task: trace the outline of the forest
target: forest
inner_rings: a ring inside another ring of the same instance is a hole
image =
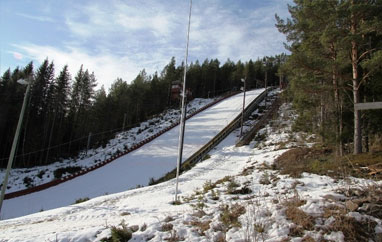
[[[229,59],[223,64],[217,59],[207,59],[200,63],[196,61],[187,66],[187,87],[191,90],[193,98],[210,98],[232,91],[240,90],[242,78],[246,78],[248,88],[264,87],[266,79],[268,86],[279,84],[280,78],[285,78],[289,84],[284,96],[292,102],[299,117],[293,129],[318,134],[323,144],[333,148],[337,156],[367,152],[382,144],[382,109],[356,111],[357,103],[382,102],[382,1],[378,0],[319,0],[315,1],[295,0],[293,4],[289,6],[290,18],[283,19],[276,15],[276,28],[286,36],[287,42],[285,46],[289,53],[242,62],[234,62]],[[182,81],[184,67],[183,63],[177,64],[173,57],[162,71],[150,75],[143,69],[132,82],[117,77],[109,90],[102,87],[96,90],[97,82],[95,74],[81,66],[73,79],[66,65],[56,77],[54,62],[47,59],[37,68],[31,61],[27,66],[5,71],[0,80],[0,167],[5,167],[10,150],[26,87],[17,83],[20,78],[28,79],[32,85],[16,156],[15,167],[26,167],[49,164],[63,158],[75,156],[86,147],[90,132],[93,147],[103,145],[118,132],[134,127],[140,122],[156,115],[169,108],[179,108],[179,102],[170,99],[171,85],[177,81]]]
[[[170,99],[171,83],[182,80],[184,69],[183,63],[177,65],[173,57],[159,74],[148,75],[144,69],[130,82],[117,78],[107,92],[103,86],[96,90],[97,82],[95,74],[81,66],[73,79],[66,65],[56,77],[54,62],[47,59],[37,68],[31,63],[24,67],[5,71],[0,80],[0,167],[6,167],[26,87],[16,82],[20,79],[25,79],[31,82],[31,86],[14,164],[15,167],[30,167],[49,164],[63,158],[74,157],[87,146],[89,134],[91,134],[91,146],[96,147],[104,144],[118,132],[137,126],[141,122],[156,115],[169,108],[179,108],[180,101]],[[240,61],[234,62],[228,59],[222,66],[218,59],[206,59],[201,65],[198,60],[190,64],[187,68],[187,82],[186,87],[192,91],[193,98],[210,98],[230,92],[239,90],[242,84],[241,78],[246,78],[247,86],[251,88],[265,87],[265,78],[268,86],[279,84],[279,66],[286,61],[286,55],[282,54],[272,57],[266,57],[254,61],[250,60],[244,63]]]
[[[319,0],[315,1],[295,0],[293,5],[288,6],[291,18],[283,19],[276,15],[277,22],[276,26],[281,33],[285,34],[288,42],[285,47],[290,51],[287,62],[281,67],[290,80],[288,91],[299,116],[295,129],[319,134],[324,144],[335,149],[338,157],[349,153],[358,154],[369,151],[374,146],[382,146],[381,136],[382,132],[382,109],[356,111],[355,107],[357,103],[382,102],[382,1],[350,0]]]

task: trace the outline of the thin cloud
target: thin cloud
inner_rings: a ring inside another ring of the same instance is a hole
[[[23,59],[23,55],[21,53],[17,52],[13,52],[13,57],[17,60],[22,60]]]
[[[23,13],[16,13],[16,15],[29,19],[38,21],[43,22],[47,22],[54,23],[55,21],[55,20],[49,17],[45,16],[36,16]]]
[[[188,3],[176,1],[123,1],[115,0],[106,2],[101,1],[75,5],[63,13],[64,24],[62,25],[67,31],[68,39],[62,40],[62,43],[45,45],[33,43],[15,45],[17,51],[28,57],[41,63],[47,57],[55,62],[57,72],[67,63],[73,77],[82,63],[90,71],[94,71],[99,83],[107,88],[119,76],[130,83],[144,67],[149,74],[162,70],[174,55],[179,65],[183,61],[185,48],[188,12]],[[192,15],[189,56],[191,61],[217,58],[222,62],[229,58],[235,61],[240,60],[245,61],[265,56],[278,54],[284,51],[282,43],[285,39],[274,26],[275,22],[274,14],[278,13],[282,17],[287,16],[286,4],[291,1],[270,0],[262,3],[254,9],[245,4],[240,6],[239,2],[231,1],[202,1],[194,2]]]

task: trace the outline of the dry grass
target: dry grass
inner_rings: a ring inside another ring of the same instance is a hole
[[[299,208],[299,207],[303,205],[307,202],[306,201],[301,199],[297,192],[296,191],[294,196],[282,202],[282,204],[286,208],[285,210],[285,214],[288,220],[292,221],[296,226],[291,228],[289,235],[295,237],[302,237],[304,233],[305,230],[311,230],[313,229],[315,224],[314,222],[314,218],[310,215],[309,215]]]
[[[341,231],[345,237],[345,241],[371,241],[369,240],[379,241],[375,239],[374,229],[377,223],[369,219],[365,219],[358,221],[353,217],[347,216],[348,211],[343,207],[333,205],[324,208],[324,212],[322,216],[325,219],[334,218],[334,220],[325,230],[326,233]]]
[[[253,165],[248,167],[247,167],[243,169],[243,171],[238,175],[243,176],[247,176],[252,174],[255,168],[255,166]]]
[[[204,221],[196,220],[192,220],[189,224],[194,227],[196,227],[199,235],[204,236],[205,234],[205,230],[206,232],[209,228],[210,230],[210,223],[213,221],[209,220]]]
[[[284,153],[276,159],[274,167],[280,170],[280,174],[289,174],[291,177],[300,178],[303,172],[313,173],[323,175],[327,175],[336,178],[344,178],[350,175],[355,177],[366,178],[371,178],[379,180],[382,178],[382,152],[366,153],[358,155],[349,155],[342,157],[336,157],[331,148],[317,146],[312,148],[298,148],[292,149]]]
[[[173,228],[173,224],[169,223],[166,223],[162,224],[162,225],[160,229],[160,231],[164,232],[169,231],[171,231]]]
[[[226,205],[224,204],[220,206],[220,211],[221,211],[219,219],[225,226],[227,229],[234,227],[241,227],[241,223],[239,222],[238,218],[246,212],[246,211],[245,207],[237,203],[235,204],[230,205],[232,206]]]
[[[174,242],[178,241],[182,241],[186,240],[184,238],[179,236],[175,230],[171,230],[170,232],[170,236],[166,238],[164,238],[165,241]]]
[[[299,208],[295,206],[288,206],[285,211],[286,217],[290,220],[295,224],[305,230],[312,230],[314,226],[314,218],[306,213],[302,210]]]

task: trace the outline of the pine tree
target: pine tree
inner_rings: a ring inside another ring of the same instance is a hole
[[[380,47],[367,45],[369,38],[374,38],[378,36],[378,29],[381,23],[380,12],[381,4],[373,1],[355,1],[351,0],[343,1],[334,0],[326,1],[308,1],[296,0],[294,6],[288,6],[292,17],[285,22],[276,16],[278,30],[287,35],[287,40],[291,42],[289,48],[292,54],[288,61],[289,69],[293,81],[291,87],[295,94],[295,103],[300,101],[301,107],[311,105],[311,114],[302,113],[301,118],[310,116],[311,121],[319,120],[320,133],[324,136],[333,131],[332,122],[336,123],[334,130],[337,144],[339,144],[339,154],[342,150],[342,145],[344,125],[342,116],[345,115],[347,105],[343,97],[348,94],[346,86],[351,85],[353,94],[352,102],[355,104],[360,102],[360,86],[370,77],[371,73],[360,67],[368,59],[372,59],[373,53],[377,53]],[[354,118],[354,154],[362,152],[361,139],[361,121],[360,112],[353,108]],[[318,117],[314,119],[314,113],[319,113]],[[349,66],[352,72],[348,72]],[[332,137],[328,134],[327,138]]]

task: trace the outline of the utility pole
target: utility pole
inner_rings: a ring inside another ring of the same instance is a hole
[[[31,81],[32,80],[26,81],[22,79],[21,79],[17,81],[17,82],[23,85],[27,85],[26,92],[25,90],[24,98],[16,130],[11,149],[10,156],[9,156],[7,168],[4,180],[1,191],[0,200],[0,215],[1,213],[2,204],[3,202],[10,172],[14,159],[16,149],[22,124],[23,118],[25,112],[28,96],[30,91]]]
[[[192,4],[192,0],[190,0],[189,17],[188,25],[187,38],[186,50],[185,57],[184,74],[183,78],[182,109],[181,116],[180,131],[179,135],[178,156],[177,162],[176,179],[175,201],[176,202],[178,202],[178,189],[179,173],[182,160],[183,149],[184,137],[185,125],[186,107],[185,103],[186,93],[186,80],[187,64],[188,56],[189,38],[190,28],[191,16]]]

